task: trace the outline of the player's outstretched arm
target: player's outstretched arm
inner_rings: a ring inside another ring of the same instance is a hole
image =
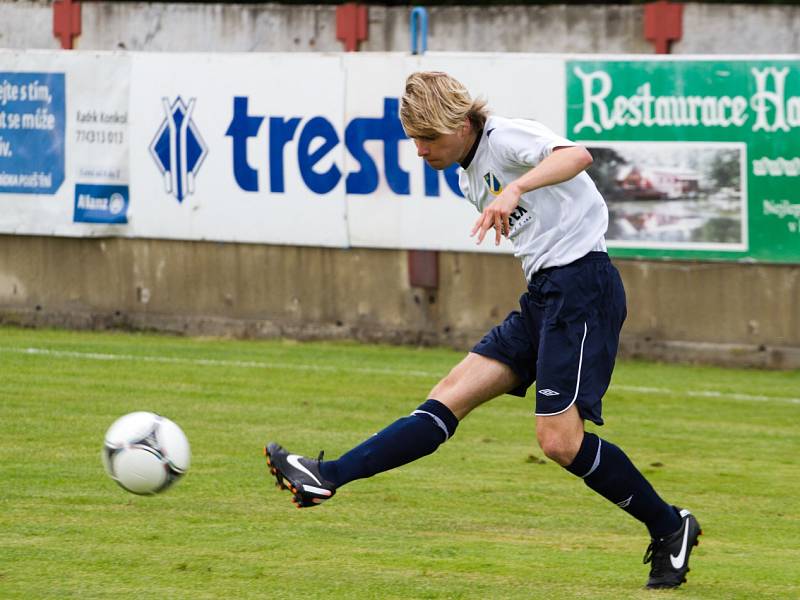
[[[544,187],[557,184],[571,179],[587,168],[593,161],[590,153],[583,146],[565,146],[554,149],[552,153],[522,176],[505,187],[500,195],[485,207],[472,229],[471,236],[478,235],[477,244],[481,244],[489,228],[495,228],[495,245],[500,243],[501,235],[508,237],[510,231],[509,216],[517,207],[521,194]]]

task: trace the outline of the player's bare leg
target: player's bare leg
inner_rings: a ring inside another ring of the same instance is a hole
[[[580,448],[584,434],[584,422],[574,404],[563,413],[556,415],[536,416],[536,432],[539,445],[546,456],[563,467],[567,466],[572,463]]]
[[[507,392],[515,387],[519,382],[518,378],[508,366],[496,360],[471,352],[452,369],[449,374],[437,383],[431,391],[429,397],[434,398],[449,408],[460,421],[470,412],[483,403]]]

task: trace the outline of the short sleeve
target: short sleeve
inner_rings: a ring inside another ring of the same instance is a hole
[[[575,146],[575,143],[555,133],[537,121],[517,119],[509,121],[489,133],[490,144],[497,155],[513,164],[531,167],[538,165],[542,160],[551,154],[554,148],[565,146]]]

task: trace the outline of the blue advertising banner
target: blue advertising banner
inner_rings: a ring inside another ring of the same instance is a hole
[[[43,194],[53,195],[57,192],[64,180],[65,166],[65,78],[64,73],[0,72],[0,193]]]

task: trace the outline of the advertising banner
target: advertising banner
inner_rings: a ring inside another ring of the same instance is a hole
[[[343,127],[345,77],[339,56],[291,54],[182,54],[178,55],[138,54],[134,56],[131,90],[132,118],[131,159],[134,201],[130,220],[134,235],[163,238],[345,247],[349,246],[345,202]]]
[[[405,77],[416,70],[445,70],[458,78],[496,114],[534,119],[589,148],[595,161],[588,171],[608,203],[610,218],[607,240],[612,255],[662,258],[800,262],[800,60],[796,57],[596,57],[518,54],[433,53],[415,57],[404,53],[278,54],[205,54],[0,51],[0,233],[79,236],[116,236],[318,246],[512,252],[510,242],[476,244],[469,234],[478,214],[460,195],[457,166],[436,172],[418,156],[414,142],[405,136],[398,116]]]
[[[790,262],[800,262],[800,60],[728,58],[693,60],[675,58],[658,60],[624,58],[612,60],[571,60],[567,62],[567,135],[586,144],[595,160],[590,172],[607,201],[611,215],[607,240],[615,255],[687,258],[735,259]]]
[[[128,112],[130,58],[123,55],[106,54],[100,59],[94,55],[45,52],[0,51],[0,232],[73,236],[106,235],[110,224],[125,223],[129,201]]]
[[[56,106],[74,106],[59,123],[64,134],[50,143],[70,175],[56,193],[27,201],[30,218],[21,218],[19,194],[0,189],[0,232],[66,235],[100,235],[343,247],[369,247],[511,252],[510,242],[476,244],[469,234],[478,214],[459,192],[457,166],[440,173],[425,165],[399,122],[399,101],[406,75],[416,70],[447,70],[463,80],[477,96],[486,97],[498,113],[544,119],[556,130],[563,131],[564,60],[555,56],[442,53],[420,57],[404,54],[126,54],[124,61],[109,53],[1,53],[4,63],[21,71],[40,58],[50,71],[57,71],[64,87]],[[109,126],[113,103],[131,106],[119,132],[98,129],[99,124]],[[500,81],[549,82],[544,88],[527,82],[512,87],[494,85]],[[87,98],[104,99],[109,108],[85,105]],[[51,180],[58,180],[58,161],[53,162]],[[26,168],[35,169],[37,162],[26,158]]]

